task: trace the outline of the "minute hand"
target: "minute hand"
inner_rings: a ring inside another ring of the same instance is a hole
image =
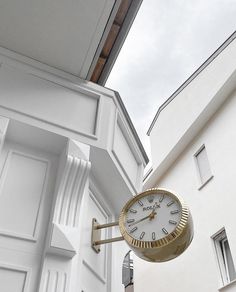
[[[149,218],[151,217],[149,216],[153,213],[149,214],[149,215],[142,218],[130,224],[129,223],[129,227],[139,223]],[[156,215],[156,212],[154,212],[154,215]]]

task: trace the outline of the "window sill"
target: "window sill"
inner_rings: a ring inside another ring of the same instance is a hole
[[[209,177],[198,189],[200,191],[207,183],[208,185],[208,182],[212,180],[214,176],[213,175]]]
[[[231,290],[226,289],[229,288],[229,289],[235,287],[236,287],[236,279],[235,279],[229,283],[226,284],[222,287],[217,290],[220,291],[233,291]]]

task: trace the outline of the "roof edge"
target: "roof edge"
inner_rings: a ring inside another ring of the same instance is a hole
[[[119,92],[113,90],[114,93],[121,108],[131,130],[134,136],[134,138],[142,154],[146,164],[148,164],[149,160],[148,156],[143,146],[135,128],[131,119],[125,106],[119,93]]]
[[[150,126],[147,132],[147,135],[150,136],[150,134],[161,112],[173,99],[199,75],[215,58],[236,38],[236,31],[234,31],[218,49],[211,55],[210,56],[202,65],[200,65],[194,73],[190,75],[190,77],[179,87],[177,89],[158,109],[158,110],[152,121]]]
[[[111,72],[116,61],[123,46],[131,28],[136,17],[138,13],[143,0],[133,0],[130,5],[123,23],[121,27],[120,31],[114,43],[108,58],[101,73],[97,83],[103,86],[105,86],[107,80]]]

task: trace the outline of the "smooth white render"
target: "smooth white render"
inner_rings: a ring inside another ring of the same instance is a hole
[[[235,201],[236,177],[235,157],[236,141],[236,41],[234,40],[188,85],[162,110],[151,132],[151,140],[153,155],[154,170],[144,185],[144,189],[157,186],[169,189],[179,194],[187,203],[191,210],[195,230],[192,244],[181,256],[169,262],[153,265],[134,257],[135,272],[135,292],[168,292],[172,291],[179,292],[214,292],[218,291],[229,292],[236,292],[236,280],[227,285],[223,285],[213,242],[212,237],[224,227],[226,231],[234,263],[236,265]],[[203,144],[205,145],[213,178],[199,190],[201,183],[198,177],[194,156]]]
[[[91,237],[92,219],[96,218],[100,224],[116,221],[123,205],[133,195],[141,190],[143,170],[147,161],[121,103],[114,92],[92,83],[76,79],[72,75],[69,80],[40,70],[35,62],[28,60],[27,65],[14,59],[21,59],[20,55],[10,58],[0,54],[0,226],[0,291],[9,292],[111,292],[123,292],[122,279],[122,262],[129,249],[127,245],[123,242],[102,246],[99,255],[91,248]],[[121,236],[117,228],[102,231],[103,238]]]

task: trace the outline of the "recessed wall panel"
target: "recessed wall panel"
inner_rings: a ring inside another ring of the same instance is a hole
[[[12,236],[16,236],[22,238],[35,239],[36,235],[37,220],[39,213],[45,185],[48,162],[39,158],[26,155],[26,154],[14,151],[9,151],[0,179],[0,233]]]
[[[89,92],[81,92],[76,89],[74,90],[58,83],[47,80],[35,75],[27,73],[16,68],[6,65],[2,65],[0,68],[0,107],[30,116],[42,121],[55,125],[64,129],[68,129],[86,136],[95,136],[96,134],[98,109],[99,105],[99,95],[96,95]]]
[[[106,291],[106,282],[101,280],[97,274],[96,273],[96,267],[91,268],[86,262],[83,262],[82,273],[82,278],[81,276],[82,282],[82,286],[83,290],[81,291],[91,291],[102,292]]]
[[[16,269],[12,269],[3,267],[0,267],[0,290],[3,292],[23,292],[27,290],[25,288],[26,284],[26,278],[27,272]]]
[[[139,166],[133,152],[130,147],[131,143],[128,143],[127,139],[124,134],[124,132],[120,124],[118,122],[116,128],[115,132],[113,148],[113,152],[115,156],[122,168],[123,168],[134,186],[136,185],[137,178]]]
[[[87,245],[86,252],[84,255],[84,264],[85,262],[87,268],[90,267],[96,277],[102,281],[105,281],[107,270],[106,272],[107,260],[107,247],[105,244],[98,255],[93,250],[88,243],[90,242],[91,236],[90,226],[92,221],[92,218],[96,218],[100,224],[102,224],[107,223],[108,217],[108,215],[104,209],[101,205],[96,199],[94,195],[93,195],[91,191],[88,198],[88,207],[86,212],[87,218],[86,223],[87,221],[87,227],[84,233],[84,244]],[[101,230],[101,237],[106,239],[107,235],[107,231],[108,230],[105,229]]]

